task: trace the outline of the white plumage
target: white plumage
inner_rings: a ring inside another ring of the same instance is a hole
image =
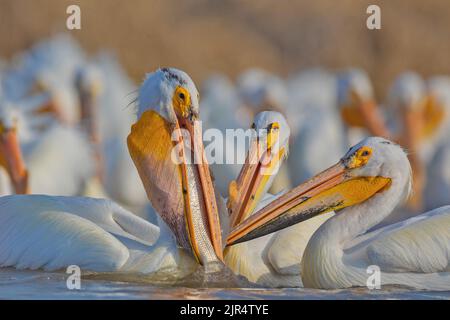
[[[109,200],[75,197],[53,197],[41,195],[14,195],[0,198],[0,266],[11,266],[21,269],[33,269],[58,270],[74,264],[85,270],[104,272],[130,271],[150,273],[165,268],[176,268],[177,263],[183,254],[170,236],[164,236],[155,244],[160,234],[158,227],[138,217]],[[189,263],[184,266],[189,271]],[[183,258],[189,260],[188,256]]]
[[[47,194],[52,195],[74,195],[81,194],[86,184],[94,174],[94,164],[92,151],[86,137],[76,130],[61,126],[55,125],[49,129],[36,141],[25,146],[25,160],[28,166],[30,183],[30,187],[33,193]]]
[[[322,70],[307,70],[289,81],[292,102],[288,114],[288,119],[290,119],[290,114],[297,114],[293,122],[301,123],[297,128],[293,130],[293,136],[291,146],[291,154],[288,161],[291,180],[294,185],[301,183],[316,173],[331,165],[334,159],[340,156],[346,149],[346,140],[344,136],[344,129],[341,122],[340,117],[335,107],[337,102],[336,84],[336,80],[334,76]]]

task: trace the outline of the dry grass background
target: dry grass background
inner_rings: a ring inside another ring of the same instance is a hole
[[[90,53],[105,48],[113,49],[134,79],[140,80],[145,72],[164,65],[176,66],[184,69],[192,75],[195,81],[201,81],[212,72],[223,72],[233,77],[247,67],[257,66],[285,75],[309,66],[325,66],[333,70],[351,66],[362,67],[367,70],[374,81],[378,93],[383,93],[396,74],[407,69],[413,69],[425,75],[450,73],[450,0],[339,0],[290,0],[194,0],[165,1],[159,0],[0,0],[0,56],[10,58],[14,53],[29,47],[37,40],[58,32],[65,31],[66,9],[69,4],[80,4],[82,12],[82,30],[71,32]],[[371,31],[365,27],[366,9],[369,4],[378,4],[382,11],[382,30]]]

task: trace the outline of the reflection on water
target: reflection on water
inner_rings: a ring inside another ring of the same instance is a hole
[[[450,299],[450,292],[412,291],[404,288],[392,287],[381,290],[370,290],[363,288],[357,288],[345,290],[318,290],[298,288],[277,289],[251,288],[240,289],[234,288],[192,288],[198,275],[193,275],[190,282],[178,282],[166,274],[166,282],[161,282],[162,277],[147,277],[136,275],[101,274],[82,276],[81,290],[68,290],[66,286],[67,275],[63,273],[53,273],[33,271],[18,271],[13,269],[5,268],[0,270],[0,299]]]

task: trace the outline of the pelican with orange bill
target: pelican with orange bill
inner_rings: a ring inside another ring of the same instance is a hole
[[[370,137],[364,139],[352,148],[334,165],[269,204],[236,227],[228,237],[227,244],[231,245],[252,239],[306,220],[331,210],[335,211],[335,215],[323,223],[311,237],[304,252],[301,262],[301,278],[304,286],[323,289],[334,289],[368,285],[368,273],[376,267],[380,273],[379,285],[401,285],[419,289],[448,291],[450,287],[449,259],[450,221],[450,206],[444,206],[405,220],[384,226],[379,225],[393,214],[395,208],[408,197],[411,191],[412,177],[411,165],[405,152],[399,145],[380,137]]]
[[[179,245],[192,253],[201,265],[212,265],[223,260],[222,229],[220,222],[218,201],[220,200],[215,191],[203,148],[201,129],[198,125],[199,109],[199,94],[191,78],[185,72],[172,68],[162,68],[149,75],[140,89],[138,101],[138,120],[132,127],[127,141],[130,154],[137,168],[151,204],[174,234]]]
[[[231,182],[229,186],[229,196],[227,205],[230,216],[230,225],[234,228],[260,208],[277,198],[280,194],[273,195],[268,192],[277,174],[281,164],[288,157],[290,129],[285,118],[281,113],[274,111],[264,111],[257,114],[251,127],[254,131],[247,154],[246,160],[237,179]],[[285,264],[298,264],[297,255],[292,256],[284,252],[274,255],[272,249],[277,234],[267,236],[226,248],[224,255],[226,265],[237,275],[245,276],[248,280],[266,287],[292,286],[297,287],[301,285],[299,274],[286,273],[277,266]],[[301,240],[296,238],[296,251],[301,251],[306,244],[302,240],[308,238],[304,235]],[[306,233],[302,224],[302,236]]]
[[[364,201],[389,186],[389,179],[381,176],[355,176],[356,171],[367,163],[372,153],[372,149],[368,147],[359,149],[355,154],[348,154],[333,166],[293,189],[275,200],[251,216],[233,229],[227,239],[227,245],[231,245],[257,238],[309,219],[317,215],[341,209]]]
[[[18,138],[17,129],[17,120],[3,109],[1,114],[0,112],[0,166],[4,168],[10,177],[11,183],[16,194],[24,194],[29,193],[28,174]]]
[[[229,197],[227,205],[230,217],[230,226],[233,227],[249,217],[270,187],[284,159],[288,156],[290,129],[283,115],[274,111],[265,111],[256,115],[252,128],[256,131],[256,136],[250,142],[250,147],[244,164],[238,178],[230,183],[229,190]]]
[[[364,71],[357,69],[350,69],[340,74],[338,78],[338,97],[342,120],[350,127],[361,128],[365,128],[373,135],[389,138],[391,134],[385,123],[379,108],[375,100],[372,86],[369,77]]]

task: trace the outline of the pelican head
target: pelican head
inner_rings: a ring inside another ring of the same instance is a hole
[[[229,188],[228,210],[231,218],[231,227],[235,226],[249,216],[253,211],[264,195],[268,190],[274,179],[282,162],[288,156],[290,129],[286,120],[282,114],[274,111],[263,111],[256,115],[252,127],[255,132],[254,140],[252,139],[245,163],[242,168],[237,181],[231,181]]]
[[[179,245],[191,251],[201,265],[217,259],[222,260],[222,239],[215,193],[203,148],[201,129],[198,124],[199,114],[199,94],[193,81],[185,72],[172,68],[162,68],[148,75],[139,90],[137,115],[139,119],[132,127],[128,140],[130,154],[138,170],[149,198],[153,206],[175,235]],[[194,163],[186,161],[191,155],[194,159]]]
[[[45,69],[38,71],[35,77],[35,88],[38,92],[42,92],[48,96],[44,103],[35,108],[34,112],[39,115],[44,114],[49,114],[62,123],[71,125],[76,123],[79,117],[79,114],[77,106],[77,97],[76,93],[73,89],[72,83],[68,83],[60,79],[55,75]]]
[[[6,170],[10,178],[15,191],[18,194],[23,194],[28,193],[28,175],[22,154],[18,136],[18,128],[19,116],[15,109],[8,105],[2,105],[0,108],[0,166]]]
[[[417,73],[411,72],[406,72],[399,75],[394,82],[389,92],[388,99],[391,105],[396,108],[403,109],[407,109],[411,110],[420,109],[425,101],[426,91],[425,84],[423,80]]]
[[[139,91],[138,104],[138,117],[139,119],[146,110],[151,109],[158,111],[161,115],[172,123],[179,121],[190,120],[194,120],[198,119],[199,113],[199,93],[194,83],[188,74],[180,70],[173,68],[162,68],[151,74],[147,75],[145,80]]]
[[[339,210],[356,205],[390,189],[394,183],[408,186],[405,195],[409,193],[411,183],[411,168],[406,154],[400,146],[388,140],[378,137],[368,137],[353,147],[342,157],[338,163],[322,172],[275,200],[243,222],[232,231],[227,240],[227,244],[230,245],[259,237],[309,219],[319,214],[334,211],[339,215]]]
[[[281,112],[285,110],[288,100],[288,95],[284,81],[278,77],[271,74],[270,73],[260,69],[250,69],[240,75],[237,81],[238,93],[249,110],[248,111],[252,116],[258,112],[265,110],[271,110]]]
[[[414,148],[419,142],[423,126],[422,112],[426,104],[426,88],[423,79],[417,74],[413,72],[405,72],[397,77],[389,92],[388,99],[389,104],[400,117],[402,119],[403,125],[404,137],[402,137],[402,144],[409,148]]]
[[[338,101],[341,111],[342,118],[347,125],[355,127],[363,127],[368,129],[372,134],[387,137],[388,133],[378,109],[374,97],[373,88],[370,80],[368,76],[364,71],[357,69],[351,69],[338,75]]]

